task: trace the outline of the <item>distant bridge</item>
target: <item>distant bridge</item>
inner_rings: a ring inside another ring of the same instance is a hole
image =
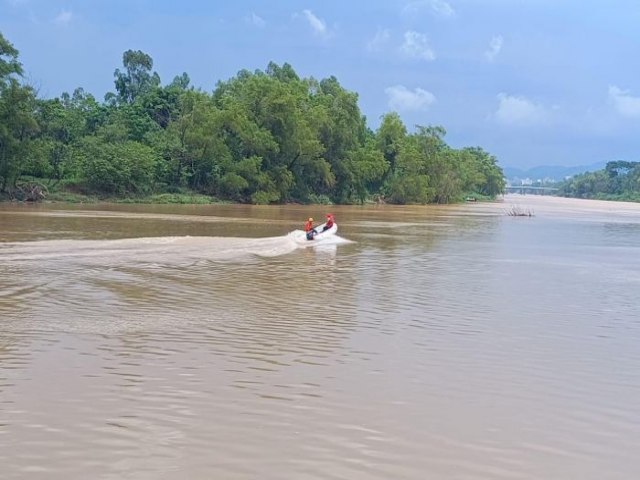
[[[509,186],[505,187],[505,191],[508,193],[530,194],[535,195],[551,195],[555,194],[558,190],[558,188],[548,187],[532,186],[522,185],[517,186]]]

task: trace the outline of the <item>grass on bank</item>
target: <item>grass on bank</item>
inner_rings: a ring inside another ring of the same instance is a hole
[[[160,193],[147,195],[118,197],[112,196],[98,196],[66,191],[58,191],[48,195],[44,202],[77,203],[99,203],[103,202],[110,203],[133,204],[216,204],[225,203],[214,197],[204,195],[195,193]]]
[[[142,204],[212,204],[227,203],[215,197],[201,194],[185,189],[148,194],[101,195],[89,192],[84,188],[76,183],[31,177],[22,177],[17,184],[16,188],[11,191],[0,194],[0,201],[15,201],[20,202],[27,201],[59,203],[84,203],[89,204],[102,202],[113,203]]]

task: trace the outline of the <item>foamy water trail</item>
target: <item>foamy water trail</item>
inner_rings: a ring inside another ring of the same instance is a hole
[[[183,265],[201,261],[227,261],[240,260],[254,256],[263,257],[277,257],[291,253],[298,249],[352,243],[348,240],[337,236],[333,236],[315,241],[306,241],[303,231],[294,231],[284,236],[257,238],[178,236],[134,238],[111,240],[46,240],[42,241],[5,243],[0,246],[2,261],[10,263],[36,261],[80,261],[84,263],[108,265],[128,263],[154,263]]]

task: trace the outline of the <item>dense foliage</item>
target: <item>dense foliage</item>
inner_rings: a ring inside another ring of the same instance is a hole
[[[605,169],[594,172],[588,172],[571,178],[561,184],[559,190],[559,195],[571,197],[616,200],[640,201],[640,162],[615,161],[607,163]]]
[[[15,188],[22,177],[46,179],[72,191],[110,196],[145,195],[161,192],[192,191],[233,201],[263,204],[294,201],[351,203],[377,199],[393,203],[445,203],[473,194],[492,197],[504,191],[503,174],[494,157],[480,148],[454,149],[445,144],[443,127],[419,127],[411,134],[396,113],[385,114],[376,133],[369,129],[359,108],[357,94],[344,89],[334,76],[321,80],[299,77],[290,65],[269,64],[265,71],[242,71],[227,81],[219,82],[211,94],[192,87],[186,73],[163,86],[150,56],[140,51],[126,51],[123,57],[123,69],[115,69],[115,92],[107,94],[103,103],[81,89],[54,99],[38,99],[33,90],[19,81],[22,71],[17,51],[0,33],[0,193]]]

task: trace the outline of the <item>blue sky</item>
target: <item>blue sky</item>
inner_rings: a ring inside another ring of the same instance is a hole
[[[508,0],[268,1],[64,0],[0,0],[0,32],[17,47],[29,81],[38,88],[42,97],[54,97],[81,86],[101,100],[106,92],[113,90],[113,71],[121,65],[123,51],[138,48],[151,55],[164,84],[186,70],[195,86],[211,92],[218,80],[231,78],[240,69],[264,69],[269,61],[289,62],[300,76],[322,78],[335,75],[345,88],[358,92],[361,108],[372,128],[377,128],[381,114],[395,109],[410,129],[415,125],[443,125],[447,131],[446,141],[454,147],[481,146],[495,155],[502,166],[527,167],[538,165],[582,165],[618,159],[640,162],[640,0]]]

